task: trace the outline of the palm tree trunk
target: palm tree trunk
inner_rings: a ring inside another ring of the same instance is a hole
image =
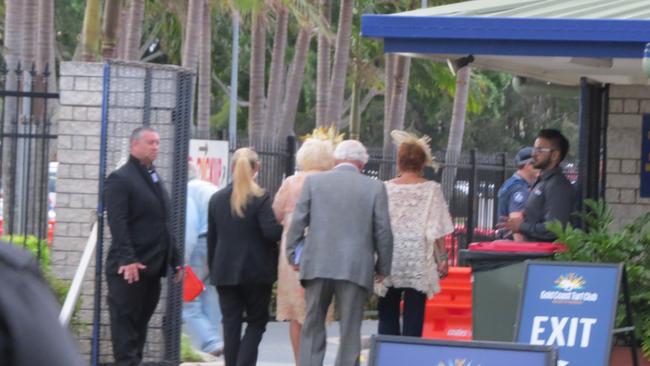
[[[280,120],[281,125],[276,137],[278,141],[288,136],[292,133],[299,101],[304,75],[305,67],[308,57],[310,45],[313,33],[311,25],[301,27],[299,32],[294,49],[294,57],[288,72],[287,77],[286,90]]]
[[[287,45],[288,19],[288,12],[286,6],[279,2],[276,5],[276,25],[274,37],[274,41],[270,68],[269,83],[266,95],[267,96],[266,107],[266,120],[263,127],[264,132],[263,135],[264,140],[274,138],[281,122],[279,118],[282,107],[282,98],[284,94],[285,70],[285,56]]]
[[[22,0],[24,4],[22,9],[23,11],[21,30],[22,34],[22,45],[20,55],[21,62],[24,70],[29,70],[35,61],[36,53],[37,31],[36,33],[37,26],[38,0]]]
[[[117,42],[117,35],[120,18],[121,0],[105,0],[104,7],[104,13],[102,31],[102,58],[104,59],[115,58],[116,54],[115,54]]]
[[[383,155],[384,159],[392,159],[394,154],[394,148],[390,136],[390,132],[396,129],[400,130],[404,128],[404,121],[408,90],[408,85],[410,74],[410,67],[411,61],[410,57],[402,56],[396,56],[396,60],[394,66],[394,70],[390,103],[388,123],[384,127]]]
[[[395,67],[396,61],[399,56],[395,54],[385,54],[385,89],[384,102],[383,141],[383,157],[386,158],[387,154],[387,145],[390,141],[391,110],[391,106],[392,96],[394,92],[394,84],[396,69]]]
[[[117,40],[116,53],[115,57],[122,60],[125,59],[126,52],[126,48],[127,40],[126,41],[127,33],[127,28],[128,16],[129,12],[127,7],[122,2],[119,17],[118,31]]]
[[[185,35],[182,50],[182,66],[195,70],[196,70],[198,63],[198,54],[199,52],[196,41],[199,37],[201,32],[200,23],[201,15],[203,0],[189,0],[189,5],[185,28]]]
[[[316,126],[324,126],[334,123],[327,120],[328,89],[330,80],[330,43],[327,34],[329,30],[331,17],[331,5],[329,0],[320,0],[321,23],[328,29],[319,29],[318,33],[317,48],[317,74],[316,107]]]
[[[22,34],[21,29],[24,4],[22,0],[5,0],[4,45],[4,57],[8,72],[6,76],[4,88],[9,91],[16,91],[18,85],[15,71],[20,59]],[[4,189],[4,203],[3,207],[4,227],[4,234],[11,232],[13,228],[9,227],[9,218],[15,206],[15,201],[12,193],[14,189],[15,178],[11,173],[14,166],[13,160],[10,156],[16,145],[14,140],[10,138],[3,138],[2,143],[2,158],[0,160],[2,175],[2,186]],[[5,98],[4,108],[3,131],[6,135],[12,133],[16,123],[18,103],[16,98]]]
[[[82,40],[81,55],[83,61],[93,61],[96,59],[96,55],[99,45],[101,29],[100,20],[101,15],[100,10],[100,0],[88,0],[86,3],[81,40]]]
[[[127,60],[138,60],[140,56],[140,51],[139,53],[142,31],[142,27],[144,11],[144,0],[131,0],[128,14],[125,50],[124,58]]]
[[[456,85],[456,89],[451,122],[445,159],[445,166],[450,166],[444,169],[442,179],[443,191],[448,202],[452,198],[453,188],[455,181],[457,168],[456,167],[462,148],[462,142],[463,138],[469,88],[471,73],[471,66],[466,66],[458,70]]]
[[[351,35],[354,0],[341,0],[338,29],[335,50],[334,62],[332,68],[332,73],[328,93],[328,97],[327,120],[337,124],[341,117],[344,97],[346,77],[349,59],[349,52]]]
[[[249,144],[254,147],[260,147],[263,135],[263,127],[265,98],[264,94],[265,88],[265,61],[266,39],[266,11],[263,7],[253,12],[250,67],[249,100],[249,119],[248,124]]]
[[[211,100],[211,51],[212,37],[211,26],[212,18],[211,5],[209,1],[205,1],[202,18],[200,50],[200,57],[198,85],[198,90],[197,132],[196,137],[203,139],[208,139],[210,134],[209,124]]]

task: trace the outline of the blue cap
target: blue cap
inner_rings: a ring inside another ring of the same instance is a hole
[[[515,165],[517,166],[521,166],[528,162],[532,160],[533,151],[533,147],[524,147],[518,151],[515,157]]]

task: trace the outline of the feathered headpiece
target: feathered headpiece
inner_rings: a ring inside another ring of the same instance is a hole
[[[337,133],[336,127],[332,125],[327,127],[323,126],[316,128],[312,131],[312,133],[301,136],[301,141],[305,141],[308,139],[316,139],[324,141],[330,141],[334,149],[339,143],[343,141],[344,137],[344,133]]]
[[[415,135],[411,133],[401,130],[393,130],[390,134],[393,141],[396,145],[398,147],[403,144],[416,144],[422,149],[425,154],[426,159],[424,165],[432,167],[436,170],[440,169],[439,168],[439,164],[433,160],[432,152],[430,146],[431,139],[429,136],[425,135],[419,138]]]

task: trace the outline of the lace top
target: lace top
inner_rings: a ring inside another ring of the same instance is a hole
[[[440,291],[437,269],[434,254],[435,240],[453,232],[454,228],[439,184],[432,181],[414,184],[398,184],[386,182],[389,205],[389,210],[394,241],[391,275],[375,286],[375,292],[383,297],[389,287],[404,288],[412,288],[425,293],[430,297]]]

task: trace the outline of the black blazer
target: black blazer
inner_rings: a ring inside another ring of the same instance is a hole
[[[208,236],[207,240],[210,276],[213,285],[232,285],[260,283],[265,284],[273,284],[277,278],[277,267],[279,250],[278,243],[282,235],[282,227],[278,222],[272,210],[270,198],[268,194],[251,199],[244,210],[244,217],[233,216],[231,212],[230,198],[232,193],[232,184],[215,193],[210,200],[208,215]]]
[[[139,262],[148,267],[140,272],[144,276],[165,276],[168,264],[174,268],[180,264],[180,258],[178,250],[172,240],[168,222],[168,197],[160,180],[155,184],[146,168],[137,159],[131,156],[128,162],[110,174],[106,180],[105,189],[105,205],[108,217],[108,222],[112,237],[112,244],[108,252],[106,273],[116,275],[119,266]]]

